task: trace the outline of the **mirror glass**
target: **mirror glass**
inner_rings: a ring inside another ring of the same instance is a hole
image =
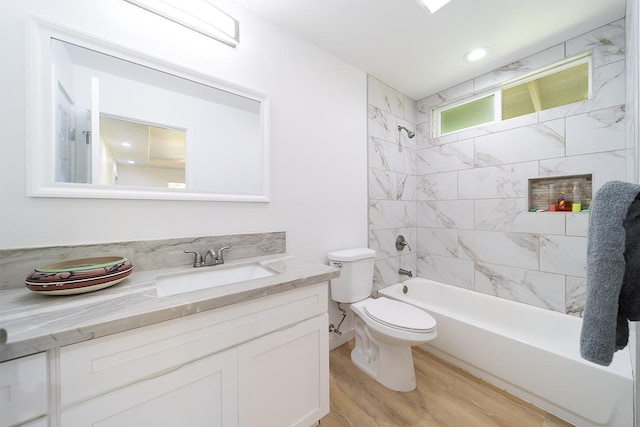
[[[268,201],[268,140],[266,132],[266,98],[259,94],[225,85],[206,76],[90,39],[83,40],[79,35],[58,34],[41,24],[37,38],[42,44],[34,59],[42,75],[36,78],[36,88],[42,87],[41,103],[34,111],[48,111],[51,118],[50,132],[39,132],[35,138],[31,196],[183,199],[194,200]]]
[[[99,120],[100,138],[100,155],[101,163],[97,165],[99,172],[97,179],[99,184],[124,185],[141,185],[153,187],[176,188],[186,189],[185,164],[186,130],[172,128],[114,117],[100,113]],[[87,133],[85,137],[85,144],[91,144],[91,134]],[[69,182],[87,182],[85,181],[65,181]]]

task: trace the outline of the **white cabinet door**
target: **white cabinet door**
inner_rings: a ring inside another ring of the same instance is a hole
[[[244,427],[277,427],[314,425],[318,420],[329,412],[329,381],[328,318],[325,314],[297,324],[290,328],[276,332],[250,342],[239,347],[239,391],[240,425]]]
[[[30,419],[42,416],[47,413],[48,393],[47,359],[45,352],[25,357],[0,363],[0,427],[5,427],[15,425]]]
[[[131,385],[88,401],[64,411],[61,416],[61,425],[65,427],[93,426],[98,427],[174,427],[178,426],[201,427],[232,427],[238,425],[237,386],[237,349],[231,350],[178,366],[167,372],[160,373],[152,377],[143,379]]]

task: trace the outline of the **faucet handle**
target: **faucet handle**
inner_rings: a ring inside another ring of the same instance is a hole
[[[223,255],[223,251],[231,248],[231,246],[222,246],[218,251],[215,257],[215,260],[217,264],[223,264],[224,262]]]
[[[193,267],[199,267],[203,266],[204,262],[202,255],[198,252],[194,250],[186,250],[182,251],[185,253],[189,253],[194,254],[194,260]]]
[[[397,250],[403,250],[406,245],[410,251],[412,250],[408,243],[403,235],[399,235],[396,240],[395,245]]]

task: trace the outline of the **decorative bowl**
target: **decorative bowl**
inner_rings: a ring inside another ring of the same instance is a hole
[[[105,256],[64,261],[39,267],[27,276],[25,284],[31,291],[49,295],[63,295],[89,292],[101,289],[117,284],[129,275],[132,271],[133,265],[126,257],[112,256]]]

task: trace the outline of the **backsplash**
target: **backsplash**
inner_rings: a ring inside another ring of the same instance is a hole
[[[132,261],[135,271],[144,271],[172,267],[187,266],[193,264],[193,255],[182,252],[191,249],[204,253],[210,248],[219,248],[223,246],[232,246],[224,254],[225,260],[231,260],[286,252],[286,232],[270,232],[268,233],[258,233],[182,238],[142,241],[121,242],[100,244],[0,250],[0,269],[3,273],[0,279],[0,289],[24,287],[24,279],[36,267],[64,260],[100,256],[123,256]]]
[[[376,265],[376,289],[401,281],[396,267],[403,263],[422,277],[560,312],[581,315],[584,305],[588,213],[528,213],[528,181],[533,178],[592,174],[593,194],[608,180],[632,180],[632,150],[627,147],[625,135],[625,21],[620,20],[417,102],[416,137],[406,143],[411,156],[415,149],[415,162],[400,169],[396,148],[400,146],[391,126],[385,126],[381,116],[389,118],[390,112],[380,113],[380,96],[372,96],[371,90],[385,85],[370,77],[369,113],[369,246],[380,252]],[[593,94],[590,100],[433,138],[430,129],[430,111],[432,107],[516,77],[586,51],[593,53]],[[399,199],[397,189],[403,173],[416,175],[404,180],[415,184],[414,196],[404,193]],[[392,245],[401,230],[415,252],[400,254]],[[402,97],[387,86],[382,89],[388,99]]]

